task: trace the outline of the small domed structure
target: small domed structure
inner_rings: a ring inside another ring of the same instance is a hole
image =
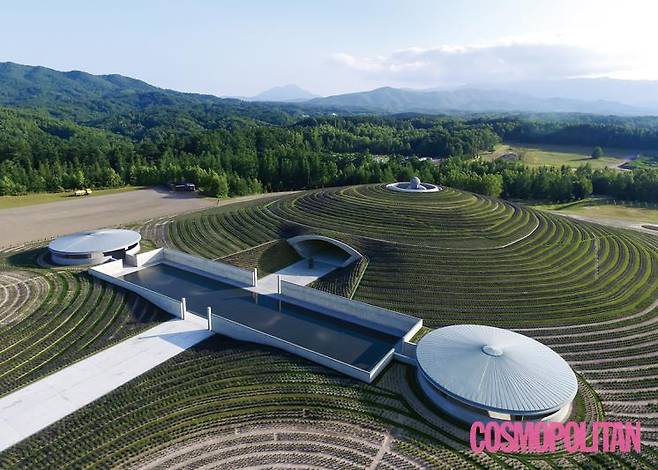
[[[388,184],[386,188],[393,191],[404,192],[417,193],[436,192],[440,190],[439,186],[429,183],[422,183],[418,177],[414,176],[408,183],[404,182],[399,182]]]
[[[85,264],[92,265],[104,263],[112,258],[123,258],[127,254],[136,254],[140,249],[141,235],[136,231],[120,229],[103,229],[76,233],[58,238],[49,243],[49,250],[53,262],[62,265],[80,265]]]
[[[578,384],[575,374],[565,360],[548,347],[529,337],[504,329],[478,325],[454,325],[435,330],[423,337],[417,345],[418,379],[421,387],[432,401],[445,411],[466,422],[493,420],[565,421],[570,415],[572,404],[578,389]]]

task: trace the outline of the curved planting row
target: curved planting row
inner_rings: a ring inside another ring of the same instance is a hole
[[[0,466],[20,466],[32,461],[39,466],[121,465],[130,467],[167,466],[203,466],[209,453],[226,467],[311,465],[340,467],[376,465],[381,468],[443,467],[447,468],[586,467],[658,467],[658,453],[649,444],[656,442],[656,336],[657,248],[656,237],[573,221],[498,201],[446,189],[433,201],[423,198],[396,201],[401,195],[386,192],[379,185],[301,193],[272,202],[221,208],[184,216],[162,226],[153,221],[142,228],[160,236],[157,242],[214,259],[298,233],[322,233],[349,242],[368,257],[369,263],[356,289],[355,298],[423,317],[428,326],[473,322],[515,328],[557,349],[593,388],[582,382],[573,418],[591,421],[604,418],[597,397],[602,398],[606,419],[640,419],[644,430],[643,454],[527,456],[473,455],[464,448],[467,430],[435,409],[418,389],[412,368],[397,364],[387,370],[373,386],[357,383],[286,354],[217,337],[177,357],[0,456]],[[249,453],[233,436],[254,440]]]
[[[607,419],[613,421],[637,421],[641,423],[644,442],[658,443],[658,368],[655,363],[658,359],[658,307],[630,322],[612,322],[602,325],[593,325],[587,330],[580,329],[575,333],[568,329],[555,328],[547,331],[533,331],[525,332],[548,345],[558,352],[585,378],[596,391],[602,403]]]
[[[389,367],[374,385],[366,385],[276,350],[246,344],[215,336],[178,356],[0,455],[0,466],[19,467],[29,464],[38,467],[124,466],[142,468],[172,466],[200,467],[206,464],[235,468],[272,464],[318,466],[332,465],[341,468],[362,468],[379,465],[383,468],[502,468],[509,465],[497,456],[471,454],[466,447],[468,430],[432,409],[415,383],[413,367],[397,364]],[[573,417],[597,419],[585,410]]]
[[[184,217],[169,225],[170,242],[181,249],[214,259],[272,240],[309,232],[326,234],[347,241],[369,257],[370,262],[354,298],[423,317],[429,326],[468,322],[482,322],[515,328],[586,323],[615,319],[641,311],[655,300],[658,289],[658,256],[649,236],[579,222],[493,201],[500,208],[493,213],[520,213],[511,225],[517,241],[506,247],[474,250],[440,246],[447,236],[468,240],[474,233],[452,219],[469,219],[470,213],[457,204],[480,207],[485,203],[475,204],[480,199],[468,194],[446,189],[438,193],[448,202],[427,207],[428,232],[419,235],[411,230],[405,234],[405,242],[399,241],[396,220],[417,220],[419,226],[426,194],[419,201],[389,208],[391,200],[402,196],[413,199],[413,195],[391,193],[374,185],[336,190],[315,191],[285,198],[273,203],[218,212],[209,211]],[[382,215],[380,231],[372,231],[368,217],[376,217],[378,212],[373,207],[376,196],[382,198],[380,214],[389,214],[396,209],[398,217],[390,216],[390,234]],[[442,215],[452,204],[462,208],[462,216]],[[355,202],[363,192],[368,207],[359,212]],[[478,239],[490,236],[490,229],[479,228]],[[410,292],[415,297],[412,303],[408,298]]]
[[[17,269],[5,264],[0,271],[0,325],[0,394],[5,394],[124,339],[169,317],[134,295],[125,293],[95,279],[83,272],[67,269],[63,270],[43,269]]]
[[[367,268],[369,263],[367,258],[363,257],[346,267],[337,269],[309,284],[310,287],[344,297],[352,299]]]
[[[284,236],[293,230],[322,233],[347,241],[369,257],[369,264],[360,282],[354,298],[423,317],[426,325],[434,327],[456,323],[483,323],[515,329],[545,342],[563,355],[598,390],[610,419],[641,419],[646,443],[658,441],[656,420],[658,411],[657,326],[658,309],[654,309],[658,296],[658,237],[585,223],[449,190],[417,198],[388,192],[377,185],[309,192],[289,197],[263,207],[244,208],[231,214],[200,214],[185,222],[202,230],[202,218],[213,217],[216,230],[211,236],[222,239],[223,227],[230,227],[231,234],[246,232],[260,241]],[[497,237],[497,243],[502,243],[501,233],[512,233],[520,238],[503,248],[482,249],[482,240]],[[453,241],[460,237],[474,244],[458,250]],[[498,220],[510,227],[496,229]],[[170,234],[175,245],[179,245],[175,232]]]
[[[4,326],[15,323],[28,316],[38,307],[41,299],[46,295],[48,288],[48,284],[42,276],[36,276],[28,271],[15,270],[11,271],[0,271],[0,326]]]
[[[350,234],[396,242],[429,246],[475,249],[501,246],[528,235],[538,224],[533,213],[518,206],[502,201],[444,188],[441,192],[420,195],[390,192],[379,186],[362,186],[316,191],[288,198],[270,206],[270,212],[281,219],[330,230],[339,229]]]

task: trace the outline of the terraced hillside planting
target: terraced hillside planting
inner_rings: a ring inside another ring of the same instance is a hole
[[[502,246],[528,235],[536,228],[538,221],[534,214],[519,207],[499,200],[473,196],[467,193],[446,188],[438,193],[418,194],[400,194],[387,190],[381,185],[355,187],[345,190],[316,191],[288,199],[278,204],[272,204],[269,212],[278,219],[313,227],[342,232],[348,234],[404,244],[449,248],[480,249]]]
[[[658,290],[658,241],[652,236],[574,221],[517,205],[448,189],[434,194],[412,195],[389,192],[381,186],[362,186],[304,193],[266,204],[215,213],[210,211],[180,218],[168,225],[168,245],[211,258],[218,258],[268,241],[304,233],[326,234],[352,245],[369,258],[369,264],[354,298],[423,317],[428,326],[435,327],[460,322],[479,322],[514,328],[574,324],[621,318],[628,312],[637,312],[653,304]],[[336,201],[340,202],[341,212],[335,211]],[[407,300],[413,291],[413,307]]]
[[[273,273],[302,259],[297,253],[286,241],[280,240],[275,240],[257,246],[222,258],[221,261],[227,263],[246,269],[250,270],[254,268],[258,268],[258,276],[262,277]]]
[[[195,232],[197,237],[240,240],[241,229],[254,243],[304,233],[320,233],[343,240],[367,255],[369,262],[353,298],[422,317],[428,327],[436,327],[457,323],[481,323],[514,329],[536,338],[559,351],[602,395],[610,419],[641,419],[646,441],[658,442],[658,385],[655,365],[658,355],[658,240],[655,236],[577,221],[521,206],[449,189],[434,194],[412,195],[389,192],[379,185],[313,191],[230,213],[215,214],[211,211],[180,219],[170,226],[169,243],[193,252],[228,249],[218,242],[201,247],[188,235]],[[626,382],[643,384],[636,389],[625,387]]]
[[[342,273],[346,284],[342,290],[332,277],[319,280],[318,287],[422,317],[428,327],[468,322],[507,327],[531,336],[560,352],[582,379],[572,419],[640,420],[643,431],[643,454],[547,455],[522,456],[474,455],[465,449],[466,429],[433,407],[418,389],[413,368],[399,364],[389,367],[373,385],[365,385],[275,350],[215,337],[188,351],[0,455],[0,466],[15,466],[29,462],[73,466],[119,464],[128,467],[187,465],[197,467],[212,461],[227,468],[300,464],[339,468],[485,467],[490,468],[552,467],[658,468],[658,368],[658,237],[580,222],[514,204],[449,189],[432,194],[414,195],[386,192],[381,184],[311,191],[274,199],[148,222],[140,230],[154,242],[217,260],[249,248],[303,233],[328,235],[352,245],[369,259],[367,267]]]
[[[364,257],[345,267],[337,269],[320,278],[309,285],[310,287],[337,295],[349,298],[353,298],[359,286],[361,280],[368,266],[369,260]]]
[[[56,269],[40,266],[37,258],[43,259],[44,249],[39,248],[18,254],[2,253],[0,259],[0,395],[3,395],[92,354],[169,318],[169,316],[135,295],[118,290],[91,277],[79,269]]]
[[[366,385],[276,350],[254,346],[215,336],[139,378],[0,456],[1,466],[66,466],[81,467],[89,465],[134,467],[179,466],[195,467],[210,463],[221,468],[263,465],[310,465],[325,468],[418,468],[428,465],[449,468],[502,467],[507,459],[484,454],[477,456],[465,450],[464,442],[468,437],[468,429],[429,409],[423,395],[413,385],[413,368],[399,364],[391,366],[374,385]],[[597,407],[581,407],[579,418],[596,419]],[[651,462],[657,456],[649,454],[642,461]],[[585,402],[595,403],[585,390]],[[560,456],[571,463],[578,457]],[[626,457],[615,457],[616,461],[623,462]]]

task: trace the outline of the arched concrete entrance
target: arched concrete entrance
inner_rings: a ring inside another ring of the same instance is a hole
[[[290,245],[296,250],[299,255],[305,258],[312,258],[317,261],[339,267],[344,267],[363,257],[359,252],[350,246],[338,240],[328,237],[317,235],[300,235],[287,240]]]

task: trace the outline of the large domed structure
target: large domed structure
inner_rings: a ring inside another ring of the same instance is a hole
[[[578,389],[576,376],[568,364],[554,351],[533,339],[511,331],[494,327],[475,325],[455,325],[438,329],[423,337],[417,346],[418,376],[422,388],[437,405],[449,413],[467,422],[479,420],[529,420],[562,421],[567,419],[571,411],[571,406]]]
[[[138,232],[122,229],[102,229],[76,233],[58,238],[49,243],[49,249],[52,261],[62,265],[99,264],[107,261],[112,258],[122,258],[127,254],[139,253],[141,236]]]

